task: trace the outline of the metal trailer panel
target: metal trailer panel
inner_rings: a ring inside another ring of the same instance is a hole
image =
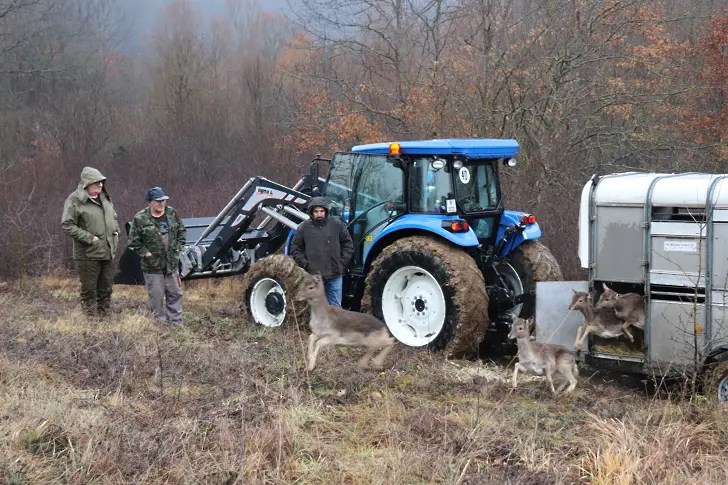
[[[651,248],[651,279],[653,284],[670,284],[659,282],[658,274],[663,274],[681,276],[688,276],[689,286],[697,285],[704,287],[704,278],[697,279],[699,275],[704,275],[707,268],[707,253],[704,238],[696,237],[681,237],[652,235]]]
[[[713,236],[711,241],[713,250],[712,252],[712,288],[715,290],[728,290],[728,224],[724,223],[715,223],[713,226]]]
[[[710,347],[709,351],[728,345],[728,292],[724,291],[718,292],[717,291],[712,293],[712,300],[711,325],[705,332],[709,332],[710,342]]]
[[[596,206],[595,231],[595,280],[638,283],[643,281],[644,270],[642,263],[644,259],[643,252],[643,209],[639,207],[609,206]]]
[[[535,319],[536,327],[535,336],[537,342],[561,345],[573,351],[577,330],[583,323],[584,318],[581,312],[569,310],[573,295],[572,289],[577,291],[588,292],[589,281],[550,281],[536,283],[536,310]]]
[[[697,347],[700,354],[705,352],[706,335],[704,331],[705,313],[705,304],[701,303],[670,301],[662,300],[652,297],[650,308],[650,328],[647,334],[649,355],[647,355],[649,366],[653,368],[658,367],[663,370],[671,369],[677,371],[687,368],[694,363],[695,353],[695,337],[697,341]]]

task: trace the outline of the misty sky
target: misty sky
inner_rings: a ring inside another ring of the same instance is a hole
[[[131,22],[132,29],[128,38],[123,41],[122,46],[126,49],[136,50],[145,36],[149,35],[157,23],[165,7],[175,0],[120,0],[117,5],[126,20]],[[206,18],[224,11],[226,0],[189,0],[195,10],[202,12]],[[288,7],[288,0],[258,0],[261,10],[285,11]]]

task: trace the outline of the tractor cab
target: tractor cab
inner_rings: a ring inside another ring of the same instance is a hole
[[[329,201],[331,215],[340,217],[347,223],[355,248],[349,267],[349,277],[344,284],[344,298],[351,300],[352,307],[360,300],[367,267],[389,243],[406,235],[426,234],[430,236],[437,235],[459,247],[470,248],[474,256],[480,248],[492,248],[501,234],[499,228],[503,207],[498,168],[501,163],[514,167],[518,145],[515,140],[444,139],[373,144],[356,146],[349,152],[336,152],[331,159],[328,176],[321,192]]]

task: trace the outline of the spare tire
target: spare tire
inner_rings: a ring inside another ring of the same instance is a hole
[[[394,337],[404,345],[435,350],[447,349],[448,355],[454,357],[475,356],[488,326],[488,299],[484,279],[473,258],[460,248],[446,242],[425,236],[413,236],[397,240],[383,250],[372,264],[366,279],[362,308],[384,322]]]

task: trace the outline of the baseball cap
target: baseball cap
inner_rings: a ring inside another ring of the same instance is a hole
[[[164,192],[161,187],[154,187],[147,190],[145,197],[146,201],[159,200],[165,200],[169,198]]]

